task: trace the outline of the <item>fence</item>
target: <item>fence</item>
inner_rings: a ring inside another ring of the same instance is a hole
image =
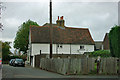
[[[56,73],[65,74],[63,75],[68,74],[88,74],[92,72],[95,72],[95,58],[62,58],[58,59],[58,58],[49,59],[45,58],[41,58],[40,61],[40,68],[48,71],[58,72]],[[118,58],[102,58],[101,60],[99,74],[115,74],[119,73],[116,71],[119,71],[120,73],[120,68],[119,70],[120,65],[116,65],[118,64],[117,59]]]
[[[55,58],[59,58],[57,57],[62,58],[85,58],[86,56],[87,55],[77,54],[53,54],[52,57]],[[43,54],[39,55],[35,55],[35,65],[33,66],[38,67],[39,67],[40,63],[40,59],[43,58],[48,58],[50,56],[47,54]]]
[[[102,58],[101,60],[99,73],[102,74],[117,74],[118,69],[120,66],[118,65],[117,58],[113,58],[111,57],[109,58]]]
[[[87,74],[91,71],[94,70],[94,60],[95,62],[94,58],[86,58],[82,59],[72,58],[74,59],[69,58],[57,59],[58,58],[50,59],[42,58],[40,61],[40,68],[46,70],[56,72],[62,74]]]

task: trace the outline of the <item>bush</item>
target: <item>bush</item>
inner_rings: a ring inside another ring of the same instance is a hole
[[[114,57],[118,57],[119,59],[120,55],[120,26],[117,26],[117,25],[111,29],[109,33],[109,39],[110,47],[111,55]]]
[[[97,51],[91,52],[89,55],[93,57],[101,56],[102,57],[110,57],[111,55],[109,50],[99,50]]]

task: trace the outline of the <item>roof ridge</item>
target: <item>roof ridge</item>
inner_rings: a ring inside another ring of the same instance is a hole
[[[89,29],[87,28],[82,28],[70,27],[66,27],[65,25],[65,28],[77,29]]]
[[[70,27],[65,26],[65,28],[70,29],[81,29],[88,30],[88,28],[82,28]],[[32,25],[29,27],[50,27],[48,26],[38,26]],[[52,26],[55,27],[59,27],[57,26]]]

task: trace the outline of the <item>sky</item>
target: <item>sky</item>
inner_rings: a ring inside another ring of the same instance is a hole
[[[58,1],[52,0],[53,2],[52,6],[53,12],[52,22],[56,24],[57,16],[64,16],[65,24],[65,26],[70,27],[84,28],[88,28],[94,41],[103,41],[106,32],[107,34],[113,26],[118,24],[118,0],[93,0],[91,3],[91,0],[63,0],[56,0]],[[15,38],[18,27],[24,22],[25,22],[30,19],[31,20],[36,22],[41,26],[44,24],[49,22],[49,0],[43,0],[45,1],[40,0],[36,0],[36,2],[32,0],[17,0],[4,0],[3,4],[2,5],[6,7],[6,8],[2,10],[2,19],[1,19],[3,26],[4,24],[4,30],[1,32],[0,30],[0,40],[4,41],[8,41],[12,42],[11,44],[12,48],[11,51],[14,52],[13,46],[13,42]]]

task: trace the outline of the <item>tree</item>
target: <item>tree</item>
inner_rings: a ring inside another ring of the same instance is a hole
[[[24,24],[21,25],[21,27],[20,25],[16,35],[14,42],[14,48],[19,49],[19,51],[23,51],[21,52],[26,53],[28,49],[29,37],[29,28],[32,24],[33,25],[39,26],[37,23],[30,20],[27,21],[22,23]]]
[[[110,51],[112,56],[115,57],[120,57],[120,26],[116,26],[118,25],[114,26],[110,31],[109,33],[109,37]]]
[[[3,61],[8,61],[9,59],[9,54],[11,54],[10,47],[11,49],[10,42],[1,42],[0,40],[0,43],[2,43],[2,57]]]

